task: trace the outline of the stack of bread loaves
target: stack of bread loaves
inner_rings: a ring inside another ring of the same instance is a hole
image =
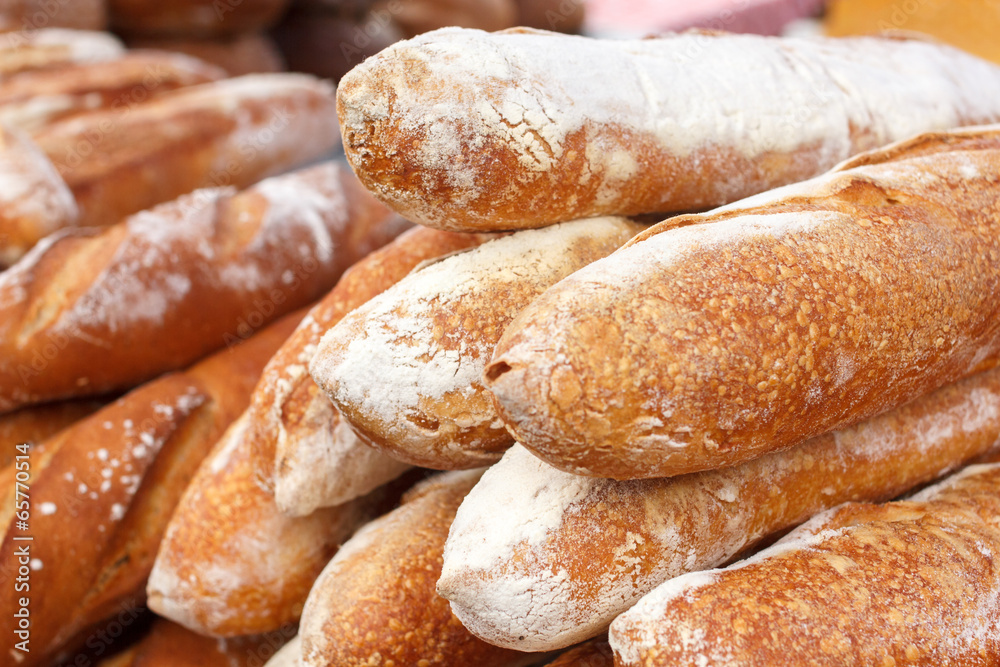
[[[697,32],[639,41],[604,41],[524,29],[492,33],[451,27],[394,44],[347,73],[336,93],[308,76],[229,78],[183,59],[151,98],[114,115],[120,89],[106,64],[74,65],[94,79],[35,72],[16,86],[0,77],[0,114],[28,115],[32,86],[66,95],[66,110],[50,105],[5,144],[56,193],[0,227],[14,265],[0,274],[0,435],[39,439],[1,470],[0,569],[31,578],[31,598],[0,584],[0,628],[7,637],[29,636],[31,650],[3,648],[10,664],[91,664],[116,650],[108,665],[260,665],[287,641],[270,665],[328,666],[806,664],[993,664],[1000,653],[1000,474],[995,466],[969,468],[909,501],[876,506],[1000,451],[1000,68],[945,45],[896,38],[784,39]],[[330,148],[338,119],[351,172],[333,163],[257,181]],[[106,630],[158,615],[126,651]],[[48,233],[39,210],[63,210],[73,223],[103,225]],[[118,0],[118,20],[143,25],[154,5]],[[190,14],[174,1],[156,6],[161,25]],[[16,481],[31,488],[22,510]],[[249,13],[272,3],[233,3]]]
[[[297,513],[344,500],[321,481],[364,449],[367,468],[351,468],[351,478],[393,473],[392,461],[449,470],[399,509],[361,530],[329,563],[306,601],[300,631],[302,665],[521,664],[522,653],[498,654],[455,634],[456,621],[490,646],[547,653],[602,634],[610,626],[616,664],[815,664],[959,664],[997,653],[997,585],[990,559],[1000,550],[1000,490],[986,473],[967,476],[917,507],[858,513],[810,528],[818,541],[793,540],[731,574],[671,582],[613,625],[614,619],[673,576],[719,566],[839,502],[889,500],[993,450],[1000,432],[1000,280],[1000,127],[948,128],[1000,120],[1000,69],[946,46],[894,38],[787,40],[695,33],[639,42],[604,42],[519,29],[495,34],[449,28],[392,46],[343,77],[337,99],[347,158],[371,193],[408,218],[446,231],[506,234],[423,266],[310,337],[260,404],[257,438],[277,440],[280,454],[257,472],[277,490],[291,479],[314,493],[281,493],[284,509]],[[321,409],[329,434],[311,440],[298,431],[305,362],[334,405]],[[674,217],[644,231],[622,216],[719,206],[714,212]],[[597,644],[579,650],[580,661],[610,665],[610,650]],[[784,583],[786,568],[802,563],[793,585]],[[948,551],[933,557],[914,549],[916,543]],[[427,569],[440,573],[436,591],[429,590]],[[930,595],[949,607],[916,603]],[[822,564],[808,554],[822,547]]]

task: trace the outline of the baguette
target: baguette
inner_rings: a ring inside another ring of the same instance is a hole
[[[461,500],[479,477],[482,471],[465,471],[436,476],[411,491],[399,508],[362,528],[331,560],[310,592],[300,627],[303,667],[386,665],[472,665],[488,667],[531,664],[537,657],[496,647],[474,638],[453,615],[446,601],[435,593],[434,584],[440,570],[441,554],[448,528]]]
[[[999,607],[1000,587],[996,564],[1000,553],[1000,465],[970,467],[907,501],[882,505],[848,504],[819,516],[765,551],[723,570],[683,575],[661,586],[612,623],[610,635],[616,665],[651,667],[682,664],[797,665],[1000,665]]]
[[[520,28],[491,34],[472,30],[442,29],[390,47],[351,70],[339,83],[338,104],[347,157],[363,182],[383,201],[412,221],[445,229],[483,231],[542,226],[575,218],[704,209],[819,174],[851,155],[926,131],[1000,121],[1000,67],[945,45],[923,41],[867,37],[848,39],[789,39],[697,32],[638,41],[598,40]]]
[[[311,586],[339,546],[362,524],[375,517],[383,495],[377,492],[337,507],[323,509],[304,517],[289,517],[280,513],[271,496],[255,482],[251,451],[246,437],[248,421],[246,413],[232,425],[199,468],[171,517],[146,586],[149,609],[198,633],[218,637],[232,637],[270,632],[297,621]]]
[[[509,452],[468,495],[456,517],[446,548],[438,591],[452,602],[453,611],[474,634],[504,647],[538,651],[564,647],[600,633],[618,615],[659,584],[681,573],[720,566],[736,555],[834,505],[851,500],[881,501],[892,498],[994,448],[1000,440],[1000,369],[995,369],[939,390],[902,407],[851,428],[817,437],[800,446],[727,468],[670,478],[621,482],[579,477],[556,470],[519,447]]]
[[[360,257],[394,237],[406,224],[366,193],[347,169],[331,163],[267,180],[238,195],[228,188],[203,190],[135,216],[105,230],[69,230],[49,238],[14,267],[0,275],[0,411],[64,397],[90,395],[131,387],[162,372],[185,366],[215,349],[238,341],[269,320],[309,303],[332,287],[341,272]]]
[[[0,79],[19,72],[59,66],[74,63],[99,62],[118,58],[124,54],[125,48],[119,40],[109,33],[57,28],[46,28],[34,30],[0,33]]]
[[[567,278],[534,301],[505,332],[486,371],[486,383],[508,428],[527,448],[562,470],[619,479],[662,477],[732,465],[882,413],[948,383],[996,364],[1000,343],[1000,191],[995,176],[1000,167],[1000,125],[924,136],[847,163],[823,177],[755,197],[712,213],[670,219],[640,235],[621,250]]]
[[[21,535],[31,535],[31,615],[30,654],[9,647],[8,657],[24,665],[42,664],[83,629],[116,613],[124,601],[142,598],[146,579],[169,518],[198,465],[228,426],[245,408],[262,367],[304,314],[292,313],[244,343],[214,355],[183,372],[166,375],[139,388],[42,444],[31,460],[29,531],[14,524],[13,502],[5,505],[0,520],[0,568],[5,572],[17,572]],[[12,585],[0,589],[0,631],[14,637],[19,594]]]
[[[393,457],[420,466],[439,469],[467,469],[495,462],[513,441],[499,420],[480,379],[494,347],[513,316],[553,283],[617,249],[644,227],[622,218],[596,218],[519,232],[424,267],[346,316],[324,336],[309,367],[312,375],[360,437]]]
[[[0,179],[5,185],[0,191],[0,271],[16,262],[41,239],[61,228],[74,225],[78,222],[79,211],[71,191],[45,155],[28,137],[18,130],[0,125]]]
[[[149,51],[127,53],[114,60],[94,63],[70,64],[60,67],[19,73],[0,80],[0,123],[32,133],[55,121],[88,111],[106,108],[122,109],[167,91],[218,80],[226,76],[222,70],[195,59],[177,54]]]
[[[35,134],[35,139],[53,162],[75,196],[81,212],[80,225],[109,225],[127,216],[201,187],[231,185],[242,189],[267,176],[322,157],[339,144],[332,86],[311,77],[297,74],[264,74],[241,77],[175,90],[139,104],[83,114],[49,126]]]
[[[278,507],[284,512],[300,516],[309,514],[318,508],[338,505],[370,491],[402,473],[409,465],[385,455],[361,442],[306,370],[324,333],[336,324],[349,312],[396,283],[421,262],[476,246],[492,237],[488,235],[461,234],[418,227],[364,258],[346,272],[329,295],[313,308],[296,331],[268,364],[252,399],[249,414],[249,434],[258,480],[262,487],[273,492]]]

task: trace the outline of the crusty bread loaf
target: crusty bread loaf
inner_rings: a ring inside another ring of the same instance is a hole
[[[265,323],[324,294],[351,263],[393,238],[406,224],[366,193],[347,169],[330,163],[267,180],[239,194],[225,188],[202,190],[135,216],[106,230],[78,229],[50,237],[17,265],[0,275],[0,411],[67,396],[92,395],[129,387],[165,371],[179,368],[218,348],[246,337]]]
[[[174,512],[161,543],[147,585],[148,607],[158,614],[199,633],[212,636],[231,637],[270,632],[297,621],[312,584],[339,546],[362,524],[375,517],[381,495],[377,492],[337,507],[323,509],[303,517],[289,517],[279,511],[270,495],[255,482],[251,450],[246,438],[248,421],[246,412],[227,431],[197,471]]]
[[[435,593],[435,582],[440,571],[441,553],[450,523],[461,500],[479,477],[482,471],[466,471],[436,476],[410,491],[400,507],[364,527],[340,549],[321,574],[309,596],[300,626],[302,642],[302,664],[306,667],[360,667],[374,664],[495,667],[531,664],[537,657],[488,645],[472,636],[451,613],[448,602]]]
[[[64,0],[56,2],[44,0],[0,0],[0,31],[22,31],[22,34],[29,34],[40,27],[55,28],[65,28],[79,30],[103,30],[106,26],[106,13],[105,0]]]
[[[260,486],[273,491],[278,507],[286,513],[303,516],[319,508],[341,504],[366,493],[398,475],[409,466],[374,449],[361,441],[308,373],[307,369],[323,334],[348,313],[397,282],[422,262],[476,246],[494,237],[490,235],[462,234],[417,227],[364,258],[347,270],[333,290],[309,312],[299,327],[267,365],[252,399],[249,413],[248,438],[254,451],[254,460]]]
[[[171,91],[146,102],[83,114],[48,126],[33,136],[71,188],[81,210],[81,225],[110,225],[123,217],[201,187],[229,185],[244,188],[265,177],[324,156],[339,144],[332,85],[308,76],[295,74],[265,74],[240,77]]]
[[[45,154],[22,131],[0,126],[0,182],[4,187],[0,188],[0,271],[17,261],[45,236],[64,227],[75,225],[80,215],[72,193]]]
[[[533,302],[506,331],[486,372],[486,385],[495,396],[500,415],[519,441],[550,463],[565,470],[620,479],[669,476],[737,463],[878,414],[996,363],[1000,347],[1000,192],[995,175],[1000,168],[1000,125],[925,136],[863,157],[816,179],[755,197],[712,213],[670,219],[638,236],[621,250],[565,279]]]
[[[510,235],[423,267],[346,316],[324,336],[310,365],[310,372],[359,435],[392,456],[415,465],[439,469],[466,469],[494,462],[513,441],[504,428],[480,379],[499,336],[517,313],[554,282],[616,250],[644,227],[625,219],[606,217],[575,221]]]
[[[304,314],[300,311],[289,315],[240,345],[222,351],[183,372],[166,375],[141,387],[42,444],[31,454],[30,515],[28,531],[15,524],[12,501],[0,510],[0,566],[6,572],[18,571],[18,536],[31,535],[31,653],[20,654],[22,665],[41,664],[81,630],[117,613],[125,600],[141,600],[156,550],[174,508],[197,467],[228,426],[245,408],[262,367]],[[0,588],[0,630],[13,637],[20,594],[12,585]]]
[[[179,625],[163,619],[157,619],[146,636],[122,654],[98,663],[99,667],[262,667],[268,659],[284,649],[289,638],[294,636],[294,628],[286,629],[257,636],[232,638],[222,640],[197,634]]]
[[[442,29],[389,47],[343,76],[337,93],[346,154],[361,179],[377,196],[410,220],[445,229],[485,231],[539,226],[582,217],[694,210],[717,205],[821,173],[850,155],[922,132],[1000,120],[1000,68],[950,47],[924,41],[882,38],[786,39],[698,32],[638,41],[600,40],[521,29],[489,34],[472,30]]]
[[[94,63],[70,64],[59,67],[28,71],[4,77],[0,82],[0,122],[33,133],[50,123],[79,113],[105,108],[123,109],[170,90],[218,80],[227,76],[222,70],[196,59],[178,54],[150,51],[133,51],[113,60]]]
[[[16,448],[20,443],[32,445],[47,439],[67,427],[101,408],[105,402],[98,400],[81,400],[60,402],[27,408],[6,414],[0,415],[0,468],[4,468],[14,461],[14,457],[20,453]]]
[[[117,30],[127,34],[200,36],[231,35],[264,30],[273,25],[289,5],[291,0],[232,0],[224,2],[208,2],[204,0],[107,0],[111,24]]]
[[[1000,665],[1000,577],[996,576],[1000,547],[1000,465],[970,467],[908,501],[881,505],[848,504],[819,516],[765,551],[725,569],[676,577],[648,595],[611,625],[610,640],[617,666],[653,667],[684,664],[768,666],[777,665],[839,666],[844,665]]]
[[[127,43],[130,48],[151,49],[181,53],[188,55],[221,68],[231,76],[241,76],[250,74],[282,72],[286,69],[283,58],[274,41],[267,33],[249,33],[213,39],[143,37],[129,36]],[[304,71],[298,69],[290,68],[294,71]]]
[[[63,65],[71,63],[98,62],[120,57],[125,50],[121,42],[110,33],[56,28],[45,28],[26,31],[7,32],[0,35],[0,78],[19,72]]]
[[[518,447],[487,472],[460,507],[446,546],[439,592],[451,600],[454,612],[472,632],[492,643],[523,650],[552,650],[596,635],[640,597],[669,578],[685,572],[716,567],[768,537],[805,520],[820,511],[849,500],[887,500],[994,448],[1000,440],[1000,370],[995,369],[939,390],[902,407],[851,428],[815,438],[802,445],[727,468],[671,478],[622,482],[579,477],[556,470]]]

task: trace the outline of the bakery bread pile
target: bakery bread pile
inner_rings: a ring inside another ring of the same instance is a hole
[[[800,40],[694,33],[637,42],[606,42],[523,29],[497,33],[445,28],[387,48],[344,76],[336,100],[350,171],[333,163],[259,180],[330,147],[333,96],[325,85],[297,76],[225,79],[209,68],[184,67],[121,126],[123,132],[167,131],[137,152],[81,161],[73,177],[50,158],[82,126],[115,108],[60,112],[14,131],[61,190],[75,225],[90,211],[139,208],[103,225],[50,233],[0,276],[0,436],[30,439],[30,528],[16,522],[17,463],[4,467],[0,564],[17,572],[19,537],[33,533],[32,558],[32,652],[5,652],[12,664],[71,664],[104,626],[130,604],[157,621],[105,665],[205,664],[321,666],[791,664],[989,664],[1000,651],[995,559],[1000,550],[1000,482],[996,466],[964,467],[1000,455],[1000,70],[944,45],[893,38]],[[241,160],[231,143],[275,107],[296,118],[291,132]],[[176,189],[139,202],[140,168],[162,159]],[[190,192],[218,157],[240,164],[232,182]],[[15,637],[18,595],[2,586],[0,627]],[[114,78],[94,75],[96,100],[115,97]],[[88,93],[49,74],[44,86],[65,86],[68,100]],[[905,502],[882,504],[962,470]],[[127,176],[128,193],[109,192]]]

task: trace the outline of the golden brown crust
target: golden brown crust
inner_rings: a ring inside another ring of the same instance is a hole
[[[125,389],[163,372],[183,366],[224,345],[239,341],[267,322],[313,300],[333,285],[341,272],[360,257],[394,237],[406,224],[367,194],[347,169],[329,163],[263,182],[237,195],[228,190],[203,190],[135,216],[105,230],[84,229],[62,232],[0,277],[0,411],[66,396],[99,394],[117,388]]]
[[[20,444],[32,445],[47,439],[67,427],[100,409],[106,402],[98,400],[83,400],[55,403],[27,408],[0,416],[0,468],[6,468],[14,459],[16,446]]]
[[[31,555],[38,562],[31,574],[32,590],[46,592],[32,597],[32,649],[27,664],[36,664],[71,640],[78,631],[114,613],[126,599],[142,599],[143,588],[168,521],[180,497],[203,458],[228,425],[246,408],[253,386],[265,362],[297,324],[302,312],[291,314],[242,344],[218,353],[184,372],[168,375],[143,386],[44,443],[45,458],[33,460],[30,499],[32,510],[28,531],[19,530],[12,517],[6,517],[0,560],[5,571],[17,571],[19,535],[32,534]],[[18,596],[12,585],[0,592],[0,604],[6,618],[0,624],[4,631],[13,633]]]
[[[437,469],[467,469],[493,463],[514,442],[499,420],[480,378],[496,342],[517,313],[551,285],[575,271],[613,252],[644,227],[623,218],[604,217],[573,221],[536,230],[525,230],[419,268],[384,293],[348,314],[322,338],[309,370],[359,436],[389,455],[412,464]]]
[[[393,45],[360,64],[340,81],[338,105],[347,158],[369,190],[408,219],[447,230],[482,231],[535,227],[583,217],[704,209],[816,175],[850,155],[920,132],[1000,120],[1000,97],[987,101],[976,92],[976,77],[997,81],[1000,70],[945,46],[916,41],[861,38],[850,40],[783,40],[722,34],[685,34],[632,42],[586,39],[519,28],[498,33],[444,29]],[[907,80],[897,94],[907,96],[907,105],[884,105],[885,81]],[[757,78],[767,72],[767,97]]]
[[[684,576],[663,585],[611,624],[611,639],[617,665],[651,667],[680,664],[807,665],[999,665],[997,556],[1000,548],[1000,466],[972,467],[921,494],[915,500],[878,506],[849,504],[818,517],[768,550],[727,569]]]
[[[13,74],[0,80],[0,122],[33,133],[52,122],[81,113],[104,108],[120,108],[178,88],[215,81],[225,77],[225,72],[202,61],[176,54],[152,51],[131,51],[112,61],[68,65]]]
[[[303,666],[336,665],[346,667],[377,664],[420,665],[471,665],[494,667],[530,664],[536,657],[491,646],[472,636],[451,613],[448,603],[434,592],[441,565],[441,553],[449,527],[460,501],[482,473],[471,471],[434,477],[408,497],[401,507],[366,526],[348,542],[326,568],[310,594],[300,628],[303,645]]]
[[[533,302],[505,332],[485,377],[504,421],[524,445],[563,470],[623,479],[667,476],[737,463],[877,414],[994,364],[1000,351],[1000,264],[1000,194],[995,175],[1000,165],[1000,139],[993,128],[955,145],[907,150],[801,184],[761,195],[714,213],[671,220],[646,232],[619,252],[571,276]]]
[[[820,436],[797,447],[726,468],[663,479],[623,481],[578,477],[553,469],[521,449],[509,452],[467,497],[452,527],[438,590],[453,602],[453,610],[472,632],[492,643],[522,650],[551,650],[594,636],[643,595],[670,578],[686,572],[721,566],[738,554],[836,504],[852,500],[883,501],[923,484],[996,447],[1000,433],[1000,370],[994,369],[933,392],[893,411],[844,430]]]
[[[260,484],[275,493],[279,507],[296,515],[307,514],[317,508],[344,502],[403,470],[403,464],[395,465],[385,457],[376,453],[344,431],[341,416],[305,370],[323,334],[351,311],[397,282],[424,261],[478,245],[491,237],[484,235],[462,234],[417,227],[359,261],[346,271],[335,287],[307,316],[266,367],[251,403],[249,433],[254,463]],[[349,464],[358,459],[358,468]]]
[[[244,188],[263,178],[325,155],[339,143],[332,87],[309,76],[293,74],[264,74],[241,77],[175,90],[144,102],[139,100],[107,110],[91,112],[48,126],[34,136],[75,195],[81,211],[80,224],[107,226],[127,216],[201,187],[228,185]]]
[[[105,29],[107,22],[105,0],[74,0],[54,3],[43,0],[0,0],[0,31],[24,31],[28,33],[40,27],[98,31]]]
[[[321,509],[307,516],[291,517],[280,513],[272,498],[254,479],[252,454],[246,437],[248,420],[246,412],[228,430],[198,470],[176,508],[158,550],[147,587],[148,605],[153,611],[199,633],[219,637],[232,637],[270,632],[297,621],[310,588],[329,559],[357,527],[373,517],[383,494],[379,492],[336,507]]]
[[[273,25],[290,4],[290,0],[241,0],[237,2],[222,2],[210,3],[203,0],[107,0],[111,26],[122,33],[149,35],[216,36],[254,32],[265,30]]]
[[[557,659],[546,665],[546,667],[614,667],[613,654],[606,638],[600,638],[586,642],[563,653]]]

